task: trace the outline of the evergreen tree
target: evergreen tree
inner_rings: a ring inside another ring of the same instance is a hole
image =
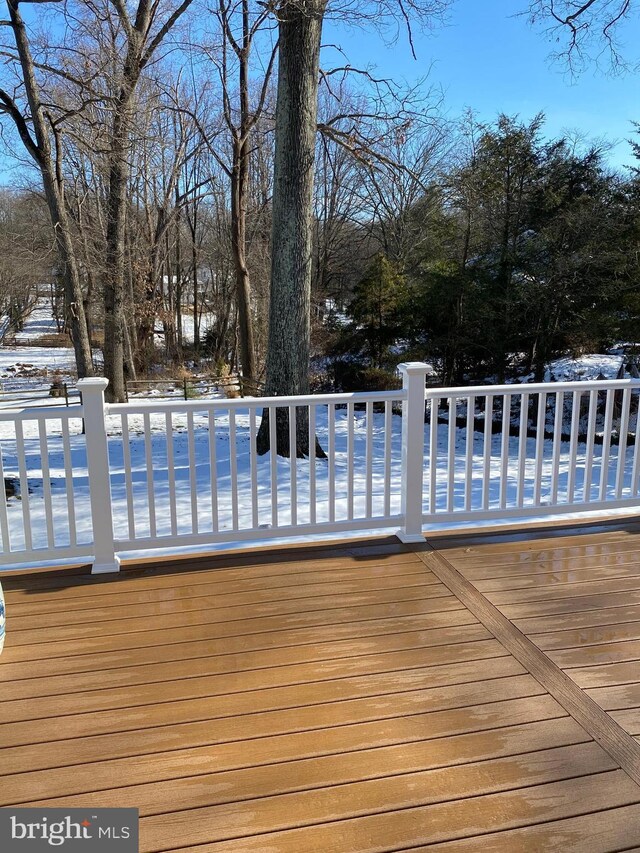
[[[349,307],[349,315],[352,321],[352,336],[373,367],[382,368],[389,354],[389,348],[403,332],[402,314],[407,292],[404,278],[397,267],[380,252],[374,259],[363,277],[355,287],[353,299]]]

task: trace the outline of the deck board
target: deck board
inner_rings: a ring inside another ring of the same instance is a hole
[[[306,790],[372,778],[378,778],[440,767],[465,766],[498,758],[502,755],[515,756],[579,744],[593,748],[585,732],[567,717],[557,720],[536,722],[483,732],[452,736],[438,740],[404,743],[339,754],[298,759],[294,775],[287,764],[271,764],[196,776],[189,775],[125,788],[116,788],[92,794],[81,794],[83,804],[88,806],[115,805],[128,798],[134,798],[141,814],[154,814],[223,802],[235,802],[299,790]],[[60,806],[71,805],[77,797],[63,797],[46,802]],[[31,805],[40,805],[42,801],[34,801]]]
[[[75,693],[63,693],[0,702],[0,724],[76,713],[79,706],[86,714],[112,708],[126,708],[153,703],[158,693],[157,683],[162,683],[164,703],[265,687],[329,680],[337,677],[365,673],[372,670],[417,666],[434,666],[470,660],[482,660],[498,657],[506,653],[481,625],[458,629],[463,638],[465,629],[472,636],[451,645],[433,646],[418,632],[380,637],[367,641],[308,645],[277,650],[278,664],[273,666],[275,650],[244,653],[239,668],[236,655],[220,655],[181,663],[179,671],[173,663],[167,667],[162,664],[155,678],[152,667],[146,668],[151,676],[151,684],[140,683],[107,689],[101,685]]]
[[[401,618],[409,616],[423,617],[427,626],[431,618],[446,618],[447,614],[464,612],[462,605],[454,596],[432,600],[427,597],[365,605],[342,606],[335,609],[264,616],[239,617],[228,621],[214,621],[205,613],[199,623],[190,618],[188,626],[172,625],[170,633],[157,627],[157,619],[151,625],[144,623],[137,626],[139,630],[120,633],[102,634],[89,638],[48,641],[46,634],[42,641],[19,645],[12,644],[4,649],[3,663],[18,662],[42,662],[43,658],[54,659],[67,656],[76,656],[81,665],[85,655],[105,652],[102,658],[102,666],[107,669],[113,661],[113,653],[117,651],[127,652],[137,648],[159,648],[176,643],[260,633],[301,628],[309,630],[341,625],[355,625],[377,619]],[[216,616],[221,620],[225,617],[223,613]]]
[[[434,806],[424,810],[434,836],[439,831],[444,834],[458,831],[450,823],[450,811],[454,802],[462,811],[471,804],[469,798],[512,789],[514,776],[526,775],[533,785],[543,785],[570,778],[581,794],[588,794],[593,775],[613,770],[611,760],[592,744],[581,745],[455,767],[389,776],[381,780],[359,781],[338,786],[318,787],[310,791],[259,798],[249,803],[236,803],[167,812],[161,815],[143,818],[146,850],[161,850],[166,834],[177,833],[188,844],[205,844],[213,841],[281,831],[304,824],[314,825],[353,818],[358,815],[372,815],[442,803],[441,810]],[[633,798],[634,793],[618,772],[609,779],[621,784],[625,795]],[[562,797],[562,788],[558,784],[557,793]],[[304,849],[327,849],[319,846]]]
[[[627,578],[637,578],[640,574],[640,563],[635,563],[625,566],[600,567],[592,569],[566,569],[532,573],[528,571],[514,575],[485,578],[478,578],[477,574],[465,569],[465,575],[474,581],[475,587],[484,593],[509,590],[539,588],[554,588],[563,589],[572,584],[592,583],[598,580],[609,580]]]
[[[178,599],[170,595],[171,610],[182,614],[205,610],[242,608],[244,612],[262,604],[275,602],[284,608],[295,602],[295,609],[301,611],[326,605],[329,609],[336,599],[349,601],[351,595],[361,594],[361,580],[328,584],[309,584],[292,587],[254,590],[238,593],[219,592],[216,588],[213,593]],[[105,607],[91,607],[85,605],[72,613],[61,612],[59,607],[51,611],[32,614],[18,613],[13,620],[13,633],[63,625],[88,624],[119,621],[123,630],[127,630],[144,620],[162,618],[167,612],[166,594],[165,599],[149,603],[137,603],[133,602]],[[425,573],[372,579],[368,594],[374,594],[379,591],[399,590],[406,591],[415,589],[432,599],[448,595],[448,590],[434,578]]]
[[[608,535],[605,542],[602,534],[539,540],[534,544],[544,546],[538,551],[526,542],[505,536],[501,542],[493,539],[484,546],[478,538],[468,548],[444,549],[438,552],[559,668],[626,731],[633,736],[640,735],[640,610],[639,606],[640,556],[637,525],[630,525]]]
[[[271,664],[275,652],[282,664],[338,656],[341,650],[352,656],[395,646],[399,648],[413,646],[411,635],[419,639],[418,646],[436,646],[489,638],[487,632],[470,613],[461,610],[446,612],[447,622],[434,619],[435,614],[423,617],[406,617],[402,620],[390,619],[297,631],[279,631],[179,643],[170,646],[131,648],[124,654],[114,652],[109,655],[109,668],[101,669],[104,653],[7,664],[6,690],[2,698],[19,698],[18,692],[25,696],[81,692],[88,689],[113,687],[179,678],[183,674],[196,675],[198,667],[209,673],[209,657],[253,653],[255,666],[265,665],[258,652]],[[333,632],[335,640],[328,639]]]
[[[522,828],[483,835],[481,839],[474,837],[426,847],[414,847],[406,853],[477,853],[480,842],[483,849],[495,853],[538,853],[552,850],[561,853],[585,853],[585,839],[588,839],[587,850],[591,853],[609,853],[623,850],[627,853],[638,853],[640,848],[628,846],[635,843],[640,836],[640,822],[637,808],[632,806],[618,808],[577,817]]]
[[[640,786],[528,669],[440,575],[425,564],[423,550],[386,542],[295,550],[252,559],[245,555],[137,568],[111,578],[66,572],[15,576],[4,582],[8,617],[7,645],[0,661],[0,805],[138,806],[141,814],[141,851],[171,850],[352,853],[411,849],[475,849],[488,838],[497,850],[571,850],[571,838],[589,839],[589,851],[623,849],[637,843],[640,824]],[[626,605],[605,608],[613,622],[564,626],[549,623],[553,613],[521,617],[539,622],[541,642],[579,682],[584,703],[601,700],[613,725],[640,732],[636,693],[631,666],[639,638],[640,604],[629,600],[640,588],[640,546],[627,547],[636,530],[604,530],[588,535],[515,538],[525,556],[526,571],[501,540],[491,536],[480,566],[489,607],[492,595],[525,595],[504,608],[579,602],[596,597],[600,582],[608,584],[604,597],[623,594]],[[540,570],[549,559],[573,560],[580,549],[600,562],[577,579]],[[463,538],[442,549],[445,558],[475,564]],[[587,666],[577,656],[583,631],[590,631],[592,659],[603,664]],[[493,555],[512,575],[488,576]],[[615,579],[605,573],[606,560],[621,560]],[[564,584],[586,587],[587,595],[563,594]],[[482,541],[473,540],[473,553],[481,554]]]
[[[279,589],[281,597],[286,597],[288,591],[298,591],[312,584],[318,586],[359,580],[363,569],[359,567],[346,569],[337,569],[329,571],[305,572],[250,578],[228,577],[233,573],[225,572],[225,580],[217,580],[210,577],[208,581],[194,577],[192,573],[187,574],[182,585],[174,578],[172,585],[152,586],[142,589],[127,589],[120,592],[101,591],[99,598],[100,607],[104,609],[157,602],[165,603],[168,596],[174,601],[227,593],[237,593],[240,583],[243,591]],[[422,583],[438,581],[425,573],[420,560],[414,558],[410,563],[377,565],[366,568],[374,587],[379,580],[401,577],[404,584],[408,575],[418,575]],[[45,599],[40,596],[16,599],[11,609],[14,616],[56,612],[60,601],[66,602],[70,600],[67,590],[63,589],[53,593],[49,592]],[[67,611],[71,616],[75,611]]]
[[[526,792],[518,790],[463,799],[432,805],[425,805],[319,824],[314,827],[273,832],[266,836],[238,837],[218,843],[199,842],[200,846],[184,848],[191,853],[255,853],[274,850],[284,853],[298,853],[302,850],[319,850],[329,853],[362,853],[373,850],[393,850],[408,842],[414,846],[468,836],[477,836],[490,832],[588,813],[603,806],[612,807],[636,803],[636,794],[630,781],[620,770],[591,776],[527,788]],[[159,851],[166,848],[152,846],[146,849]],[[170,831],[170,824],[164,827],[165,833]]]
[[[596,646],[605,643],[611,643],[626,642],[632,640],[640,639],[640,621],[633,621],[620,624],[586,626],[578,630],[567,628],[563,630],[539,633],[536,639],[536,644],[541,648],[546,650],[574,648],[578,646]]]

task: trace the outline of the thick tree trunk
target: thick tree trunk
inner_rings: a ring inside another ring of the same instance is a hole
[[[246,201],[249,179],[249,163],[250,149],[249,145],[250,123],[249,74],[249,58],[251,47],[249,8],[247,0],[242,1],[243,34],[242,47],[237,53],[239,60],[240,127],[237,133],[232,128],[233,140],[231,179],[231,242],[235,268],[237,315],[241,365],[243,376],[254,381],[257,377],[251,297],[251,288],[246,256]]]
[[[279,30],[279,56],[274,175],[270,314],[266,372],[266,396],[305,394],[309,389],[310,323],[310,290],[312,267],[312,232],[313,214],[312,201],[317,113],[320,42],[326,0],[310,0],[304,3],[285,4],[280,13]],[[277,418],[277,453],[284,456],[289,456],[289,430],[286,410],[279,410]],[[297,455],[306,457],[309,452],[308,422],[305,411],[296,419]],[[257,445],[260,455],[269,450],[268,418],[265,410],[259,432]]]
[[[126,70],[125,77],[114,115],[111,138],[109,185],[107,204],[106,267],[104,286],[104,374],[110,381],[105,395],[110,402],[124,402],[126,397],[124,377],[124,362],[125,348],[124,335],[126,206],[127,202],[128,156],[128,132],[134,81],[126,78]]]

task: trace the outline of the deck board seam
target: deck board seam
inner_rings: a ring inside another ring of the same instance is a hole
[[[441,806],[505,794],[511,794],[519,791],[546,785],[582,780],[617,772],[617,769],[607,768],[562,776],[549,782],[528,782],[495,790],[475,792],[473,794],[451,795],[441,799],[426,799],[422,802],[417,800],[407,805],[382,806],[375,808],[356,809],[339,817],[329,817],[304,823],[298,822],[278,828],[230,837],[230,841],[246,839],[278,832],[286,832],[293,829],[302,829],[318,827],[322,825],[363,818],[399,813],[408,810],[432,806]],[[361,779],[355,782],[342,782],[319,785],[290,793],[311,794],[317,791],[323,791],[370,782],[381,782],[387,779],[399,779],[405,776],[415,776],[432,772],[432,767],[424,771],[411,771],[366,779]],[[177,815],[218,807],[216,803],[212,807],[200,806],[169,810],[141,816],[141,820],[147,820],[168,815]],[[237,802],[252,803],[287,796],[288,792],[283,795],[279,794],[247,798]],[[449,767],[438,767],[433,770],[447,770]],[[586,814],[600,813],[599,808]],[[628,805],[640,804],[640,799],[636,802]],[[463,767],[466,765],[455,765],[452,767]],[[583,816],[580,812],[576,817]],[[503,759],[488,759],[498,761]],[[477,762],[467,762],[472,765]]]
[[[446,557],[427,542],[426,547],[420,546],[416,551],[427,568],[438,576],[441,580],[515,658],[588,733],[613,759],[636,784],[640,786],[640,743],[630,735],[527,637],[457,570]]]
[[[366,747],[350,747],[333,748],[328,752],[310,752],[298,757],[290,757],[274,760],[260,760],[256,763],[242,763],[216,771],[222,773],[285,764],[316,758],[332,757],[365,751],[415,744],[432,743],[476,735],[486,735],[491,733],[538,723],[546,723],[574,719],[562,708],[563,713],[556,716],[547,716],[524,723],[521,721],[509,724],[505,723],[482,728],[471,728],[459,731],[434,736],[406,737]],[[92,759],[66,764],[17,770],[0,774],[0,781],[8,777],[60,770],[71,768],[143,758],[147,758],[151,755],[169,755],[176,752],[191,752],[202,749],[245,743],[251,743],[258,740],[271,740],[274,735],[265,735],[260,737],[250,737],[227,740],[199,743],[192,746],[178,746],[157,751],[138,753],[133,752],[102,759]],[[282,735],[312,734],[316,732],[350,727],[361,724],[356,722],[336,726],[334,725],[316,729],[307,729],[299,731],[284,731]],[[68,740],[77,740],[76,736],[58,741],[41,742],[34,744],[21,744],[7,747],[7,749],[19,749],[33,746],[42,747]],[[368,720],[364,723],[386,722],[401,717]],[[129,734],[133,731],[140,730],[126,730],[122,732],[109,732],[109,734]],[[589,742],[589,735],[585,732],[587,740],[583,741],[567,743],[566,745]],[[148,731],[165,728],[164,726],[157,726],[144,730]],[[515,752],[509,756],[516,756],[521,753]],[[524,698],[539,698],[537,697],[520,697]],[[203,774],[187,774],[189,776]],[[205,720],[193,722],[208,722]]]
[[[474,758],[450,764],[436,764],[420,770],[396,770],[379,775],[363,775],[356,779],[338,782],[330,782],[301,787],[293,787],[274,794],[265,794],[257,796],[247,796],[237,799],[213,803],[212,806],[222,806],[237,803],[245,803],[262,800],[289,794],[306,793],[349,785],[361,782],[375,782],[387,779],[395,779],[416,774],[487,764],[515,758],[549,753],[574,747],[588,746],[591,741],[584,741],[539,749],[529,749],[500,756],[496,758]],[[178,776],[159,780],[159,784],[174,782],[187,782],[194,779],[218,775],[214,773],[194,773],[187,776]],[[612,772],[612,767],[564,777],[555,781],[567,781]],[[200,804],[192,807],[149,812],[143,817],[154,817],[160,815],[173,814],[203,808]],[[533,787],[541,783],[534,782],[527,784],[522,784],[490,793],[506,793]],[[465,795],[438,802],[447,802],[470,799],[487,795],[481,793],[469,796]],[[102,790],[108,792],[137,787],[138,785],[129,785],[125,784]],[[33,801],[26,800],[7,804],[18,807],[28,807]],[[280,763],[294,764],[309,760],[304,758],[292,759]],[[38,803],[38,807],[42,807],[47,801],[58,799],[49,796]],[[157,784],[153,782],[139,783],[140,787]],[[373,752],[380,747],[374,747],[369,750],[362,750],[358,752]],[[236,771],[219,771],[220,775]],[[99,794],[101,790],[85,792]],[[277,767],[277,763],[266,766]]]
[[[471,707],[477,707],[477,703],[454,705],[445,708],[422,712],[411,710],[400,713],[395,712],[389,716],[385,716],[366,718],[366,721],[379,721],[419,716],[423,713],[437,713],[441,711],[451,711],[460,710]],[[190,720],[189,723],[207,722],[211,720],[226,720],[262,714],[266,715],[275,714],[282,711],[297,710],[301,708],[314,707],[313,705],[303,705],[284,708],[277,708],[260,711],[250,711],[243,713],[236,713],[226,716]],[[89,711],[70,714],[64,716],[78,717],[105,712],[129,711],[146,707],[156,707],[162,703],[147,704],[141,705],[130,705],[110,707],[97,711]],[[346,702],[353,702],[381,698],[390,695],[400,697],[404,694],[410,694],[421,693],[420,688],[415,690],[399,691],[392,694],[377,694],[360,698],[340,700],[333,702],[326,702],[316,703],[316,705],[339,705]],[[532,692],[513,697],[488,701],[479,704],[494,706],[526,698],[539,698],[546,694],[539,692]],[[350,722],[334,726],[335,724],[315,726],[311,728],[298,728],[287,730],[287,733],[300,733],[328,728],[347,726],[358,724],[359,720],[354,723]],[[59,719],[59,717],[35,717],[33,718],[25,718],[1,724],[0,725],[9,725]],[[109,732],[106,734],[140,731],[140,729],[129,730],[125,729],[120,732]],[[102,733],[95,735],[86,735],[86,737],[103,737]],[[155,728],[163,728],[167,726],[156,726]],[[177,701],[194,701],[190,699]],[[179,723],[174,725],[185,725],[185,723]],[[484,682],[468,682],[471,684]],[[490,681],[495,679],[485,679]],[[206,699],[211,697],[203,697]]]
[[[19,607],[25,609],[19,616],[42,615],[57,611],[61,602],[68,603],[76,600],[81,607],[85,598],[90,598],[97,603],[92,609],[99,607],[105,609],[122,607],[122,600],[110,602],[105,600],[114,597],[130,602],[132,594],[142,596],[142,600],[133,602],[134,606],[152,604],[165,600],[164,595],[177,589],[182,591],[186,586],[151,588],[148,592],[159,593],[155,599],[144,598],[147,594],[146,590],[112,593],[103,593],[99,596],[87,596],[67,598],[63,596],[52,599],[32,599],[26,602],[22,597],[13,602],[9,592],[6,599],[14,608]],[[240,581],[230,581],[228,585],[237,584],[237,588],[230,592],[219,592],[218,584],[206,583],[198,584],[193,593],[180,595],[176,600],[181,602],[213,597],[220,598],[225,595],[273,593],[290,591],[305,592],[304,587],[312,586],[318,589],[326,588],[333,589],[338,584],[355,584],[362,581],[362,576],[352,578],[336,579],[294,584],[286,584],[245,588]],[[419,569],[414,572],[398,574],[390,573],[381,578],[373,578],[383,580],[395,579],[399,581],[398,588],[403,588],[406,584],[406,579],[411,577],[422,578],[418,586],[438,585],[436,577],[431,582]],[[301,595],[287,596],[287,600],[291,598],[300,599],[315,595]],[[31,609],[32,604],[37,608],[42,605],[47,605],[47,609]],[[379,589],[391,589],[397,587],[383,586]],[[340,591],[328,594],[341,595]],[[420,561],[415,565],[423,567]]]

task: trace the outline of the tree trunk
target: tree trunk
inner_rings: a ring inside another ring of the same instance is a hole
[[[110,402],[124,402],[126,397],[124,378],[124,344],[125,260],[125,244],[128,165],[128,136],[134,84],[133,71],[126,69],[113,120],[111,136],[109,182],[107,205],[106,268],[104,287],[104,374],[110,381],[105,395]]]
[[[175,220],[176,241],[175,246],[175,265],[176,287],[175,310],[176,344],[176,360],[182,363],[183,353],[183,325],[182,310],[183,288],[182,254],[180,196],[178,184],[176,180],[175,195],[175,201],[176,205]]]
[[[279,59],[275,141],[270,311],[265,394],[271,396],[304,394],[309,392],[310,325],[310,292],[312,265],[312,234],[313,212],[312,202],[317,114],[320,43],[326,0],[310,0],[304,3],[286,3],[280,13],[279,28]],[[277,417],[277,453],[284,456],[290,455],[287,410],[279,410]],[[309,456],[308,420],[305,411],[296,420],[297,456]],[[257,444],[258,453],[263,454],[269,450],[268,415],[266,410],[261,421]]]
[[[192,270],[192,303],[194,322],[194,332],[193,345],[196,355],[199,355],[200,349],[200,314],[198,287],[198,251],[196,241],[196,231],[197,215],[194,208],[193,226],[191,234],[192,238],[192,244],[191,248],[192,256],[192,260],[191,264]]]
[[[175,294],[173,284],[173,269],[170,256],[171,251],[170,238],[168,229],[165,235],[165,271],[164,276],[167,282],[166,301],[162,298],[163,312],[163,325],[165,340],[165,353],[168,358],[173,361],[177,361],[177,355],[176,332],[174,308],[175,304]]]
[[[48,173],[46,168],[42,166],[41,170],[46,197],[52,223],[55,230],[57,246],[60,258],[62,275],[64,286],[65,322],[70,334],[74,351],[78,378],[93,376],[92,352],[84,307],[84,298],[66,211],[54,179]]]
[[[19,114],[14,102],[3,92],[3,102],[10,104],[10,110],[23,143],[40,170],[46,199],[60,260],[65,299],[65,321],[71,336],[79,379],[93,374],[91,348],[84,310],[83,293],[65,203],[61,173],[56,169],[57,163],[52,148],[47,120],[42,105],[30,46],[24,22],[19,10],[18,0],[9,0],[7,4],[31,116],[35,140],[31,136],[26,124]]]
[[[126,368],[127,376],[131,381],[136,381],[137,376],[130,332],[129,326],[126,322],[123,326],[124,346],[126,361]],[[125,396],[126,394],[126,383],[125,385]]]
[[[248,141],[235,140],[231,176],[231,244],[235,268],[237,309],[241,365],[243,377],[254,381],[257,377],[253,323],[251,304],[251,290],[249,273],[246,258],[246,197],[248,182],[248,172],[249,160]]]

